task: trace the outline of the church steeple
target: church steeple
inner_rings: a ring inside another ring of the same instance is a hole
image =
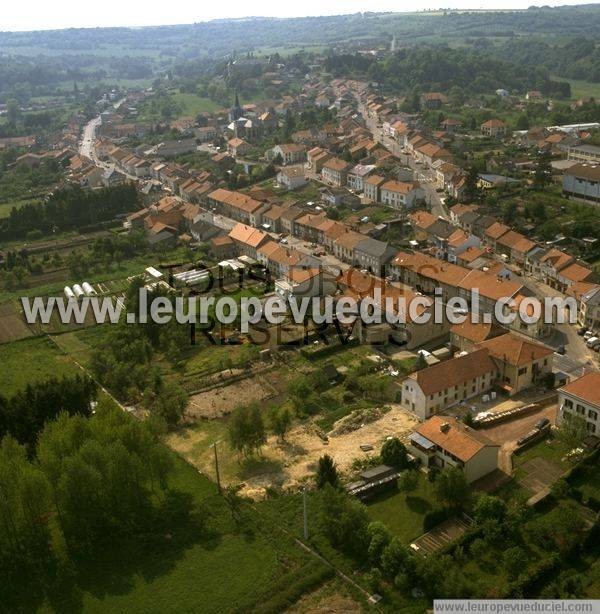
[[[230,108],[229,113],[229,121],[232,122],[238,119],[243,116],[243,110],[240,104],[239,100],[239,96],[237,90],[235,90],[234,105]]]

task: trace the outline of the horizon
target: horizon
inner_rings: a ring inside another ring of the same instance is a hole
[[[70,0],[56,0],[51,6],[37,0],[30,4],[14,7],[4,16],[0,32],[8,33],[106,28],[138,28],[185,25],[232,19],[290,19],[308,17],[325,17],[349,15],[360,13],[412,13],[444,11],[479,11],[484,12],[525,10],[532,8],[593,5],[599,3],[594,0],[572,0],[552,2],[533,2],[525,0],[500,0],[494,7],[482,6],[481,2],[466,0],[455,1],[451,6],[440,6],[436,1],[418,0],[411,10],[399,10],[394,0],[382,0],[372,3],[365,9],[364,2],[357,0],[344,0],[344,10],[336,10],[335,5],[340,5],[338,1],[307,0],[303,5],[303,11],[297,11],[292,7],[267,0],[255,2],[252,14],[235,15],[238,5],[242,11],[247,6],[236,0],[230,4],[227,13],[213,8],[213,14],[203,8],[204,14],[196,16],[197,8],[188,0],[178,0],[171,4],[171,12],[179,16],[175,19],[168,19],[158,7],[145,11],[144,18],[140,18],[135,5],[125,5],[115,0],[105,0],[101,12],[83,12]],[[35,21],[30,20],[32,13],[36,15]],[[189,17],[179,17],[184,11]]]

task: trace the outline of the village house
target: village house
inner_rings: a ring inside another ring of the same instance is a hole
[[[280,223],[282,232],[288,234],[293,234],[293,229],[294,221],[305,214],[307,212],[294,205],[292,205],[283,212],[280,217]]]
[[[314,147],[308,151],[306,166],[310,174],[315,177],[319,175],[322,171],[323,165],[334,156],[327,150],[320,147]]]
[[[231,218],[239,222],[253,226],[259,226],[261,219],[261,215],[269,206],[265,203],[254,199],[247,195],[240,192],[229,191],[223,188],[219,188],[207,195],[207,200],[209,207],[214,208],[218,213]]]
[[[193,131],[196,138],[200,143],[211,142],[215,140],[219,135],[219,129],[215,126],[196,127]]]
[[[354,261],[354,250],[357,245],[366,238],[363,234],[347,229],[348,230],[333,241],[333,250],[335,257],[344,262],[352,264]]]
[[[348,172],[352,168],[351,164],[338,158],[332,158],[324,163],[321,173],[322,180],[327,184],[338,187],[345,186]]]
[[[420,459],[423,466],[428,468],[435,467],[441,469],[449,467],[459,468],[464,474],[467,482],[471,483],[498,469],[498,457],[500,446],[488,438],[482,433],[462,424],[456,417],[440,416],[433,416],[417,427],[409,437],[408,451]]]
[[[308,182],[304,168],[302,165],[295,165],[281,168],[277,174],[276,179],[278,184],[289,191],[295,190],[305,186]]]
[[[416,295],[412,290],[405,288],[401,289],[374,275],[369,274],[355,268],[350,268],[340,273],[337,282],[343,296],[356,300],[360,304],[364,301],[369,301],[369,310],[380,318],[379,322],[367,323],[358,318],[355,330],[357,336],[363,343],[385,343],[392,342],[411,350],[434,340],[441,340],[447,336],[450,324],[446,318],[437,323],[433,317],[433,301]],[[418,297],[419,301],[415,306],[417,316],[423,316],[426,311],[429,318],[426,324],[411,319],[410,306]]]
[[[336,286],[335,280],[333,276],[325,271],[320,267],[296,267],[291,267],[285,276],[275,281],[275,292],[287,302],[292,298],[300,299],[306,297],[321,297],[331,295],[334,293]]]
[[[236,245],[233,239],[227,235],[223,235],[212,238],[209,242],[210,250],[217,260],[221,261],[233,258],[236,254]]]
[[[447,238],[445,245],[445,256],[448,261],[452,263],[457,263],[458,258],[462,253],[471,248],[479,248],[481,244],[480,239],[474,235],[466,233],[463,229],[457,229]]]
[[[348,188],[357,192],[363,192],[364,188],[364,182],[372,171],[377,167],[371,164],[368,165],[358,164],[349,171],[347,177],[347,186]]]
[[[568,160],[574,160],[578,162],[593,164],[600,164],[600,146],[582,144],[578,144],[568,148],[567,156]]]
[[[257,250],[265,243],[270,240],[267,234],[257,229],[242,223],[239,223],[230,231],[229,236],[235,244],[238,255],[244,255],[257,260]]]
[[[490,323],[473,323],[468,316],[463,323],[457,323],[452,325],[450,329],[450,346],[456,352],[472,352],[474,348],[477,344],[507,332],[504,328],[494,322]]]
[[[227,146],[227,150],[229,154],[235,158],[242,157],[250,151],[252,146],[248,142],[241,138],[235,137],[228,141]]]
[[[483,123],[480,128],[482,133],[483,134],[492,138],[501,138],[506,136],[507,130],[507,126],[505,122],[497,118],[493,118]]]
[[[567,415],[572,416],[576,416],[585,421],[587,432],[597,436],[600,432],[600,373],[596,372],[588,372],[577,379],[558,389],[558,400],[559,410],[557,418],[557,422],[560,424],[564,422]]]
[[[324,213],[315,214],[309,213],[304,214],[293,221],[292,232],[293,236],[312,243],[318,243],[322,233],[319,229],[319,226],[327,219]]]
[[[381,194],[380,190],[382,185],[386,183],[385,177],[378,175],[370,175],[363,180],[363,196],[366,201],[373,203],[377,203],[381,202]]]
[[[579,296],[578,303],[578,320],[579,324],[593,331],[600,331],[600,286],[584,282],[579,282],[570,287],[570,291],[575,286],[584,284],[588,288]]]
[[[262,213],[262,227],[272,232],[280,233],[282,230],[281,217],[286,209],[280,205],[275,204],[270,206],[270,208]]]
[[[491,358],[487,349],[482,349],[442,362],[410,374],[402,383],[401,405],[407,409],[415,413],[420,420],[424,420],[460,402],[489,391],[493,386],[498,374],[497,367]]]
[[[387,243],[371,238],[365,238],[354,246],[353,263],[359,267],[378,274],[384,266],[388,264],[394,257],[396,253],[396,249],[392,247]]]
[[[415,205],[416,201],[422,199],[424,194],[420,186],[417,182],[403,182],[391,180],[381,185],[380,189],[381,193],[381,203],[396,209],[402,209],[411,208]]]
[[[567,197],[593,203],[600,203],[600,161],[596,164],[576,164],[565,170],[563,174],[562,186],[563,194]]]
[[[475,347],[478,349],[485,348],[497,366],[499,385],[511,396],[533,385],[543,382],[545,376],[552,373],[553,356],[554,350],[548,346],[532,341],[511,332],[478,343]]]
[[[296,164],[306,161],[306,149],[303,144],[293,143],[283,144],[275,145],[274,147],[267,151],[267,160],[274,160],[280,157],[283,165]]]
[[[437,92],[429,92],[421,95],[421,104],[425,107],[430,110],[436,110],[441,109],[442,105],[446,104],[448,102],[448,98],[444,94]]]
[[[510,228],[500,222],[497,221],[492,224],[485,230],[483,234],[483,238],[484,242],[488,245],[495,251],[497,246],[497,241],[504,235],[510,231]]]
[[[512,261],[521,266],[524,266],[528,254],[536,247],[535,243],[519,233],[511,230],[501,235],[495,242],[495,249],[499,254],[504,254]]]

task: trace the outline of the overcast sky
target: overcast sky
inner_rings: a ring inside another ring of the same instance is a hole
[[[526,8],[531,5],[555,5],[592,3],[598,0],[561,0],[554,2],[550,0],[538,2],[534,0],[450,0],[444,5],[440,1],[420,0],[404,3],[397,0],[304,0],[300,2],[288,2],[280,0],[230,0],[222,2],[215,2],[208,0],[172,0],[165,2],[130,0],[23,0],[18,1],[4,0],[0,19],[0,30],[33,30],[77,27],[159,25],[189,23],[213,19],[252,16],[270,16],[287,17],[311,15],[328,15],[369,11],[425,10],[445,6],[449,8],[502,9]]]

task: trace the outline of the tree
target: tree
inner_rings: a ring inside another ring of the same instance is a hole
[[[367,528],[367,534],[369,538],[368,554],[370,562],[374,565],[378,565],[380,562],[381,556],[385,548],[392,539],[392,535],[386,525],[379,521],[374,521],[369,524]]]
[[[530,126],[529,119],[526,115],[522,114],[521,114],[517,120],[516,125],[516,129],[519,130],[528,130]]]
[[[581,416],[569,413],[570,412],[564,412],[562,421],[556,432],[556,437],[567,446],[570,448],[577,448],[587,433],[587,427],[586,422]]]
[[[381,568],[383,575],[389,579],[393,579],[398,573],[402,571],[408,566],[410,559],[410,555],[407,548],[398,537],[394,537],[385,548],[381,556]]]
[[[406,470],[401,473],[398,479],[398,490],[403,493],[407,494],[414,491],[417,487],[419,479],[419,476],[416,470]]]
[[[467,502],[470,494],[469,487],[464,474],[459,468],[447,468],[440,472],[434,483],[434,490],[436,498],[443,504],[451,508],[461,509]]]
[[[484,494],[478,500],[474,508],[474,515],[477,522],[482,523],[489,520],[494,520],[501,522],[505,519],[507,511],[507,507],[504,501],[498,497],[490,495]]]
[[[185,390],[178,384],[174,382],[169,382],[162,385],[160,390],[153,403],[152,408],[156,413],[164,419],[168,426],[172,427],[177,425],[183,416],[188,400]]]
[[[231,416],[228,429],[230,442],[233,449],[247,457],[258,451],[266,442],[265,425],[258,405],[254,403],[250,405],[239,407]]]
[[[316,483],[318,488],[322,488],[327,484],[336,488],[339,484],[339,478],[336,465],[331,456],[326,454],[320,458],[319,457],[316,478]]]
[[[407,467],[409,463],[408,458],[408,453],[403,443],[396,437],[391,437],[385,441],[381,449],[381,459],[383,463],[398,469],[403,469]]]
[[[519,576],[521,572],[525,569],[527,562],[527,558],[523,549],[517,546],[506,549],[502,557],[502,564],[510,579],[514,579]]]
[[[21,116],[21,108],[19,103],[16,99],[12,98],[7,101],[7,119],[9,123],[14,125],[20,120]]]
[[[273,410],[271,417],[271,428],[274,434],[279,437],[281,441],[285,441],[285,436],[292,422],[292,414],[288,408],[279,408]]]
[[[339,548],[343,551],[359,558],[363,558],[368,547],[369,539],[367,532],[367,527],[369,523],[369,518],[365,506],[342,491],[338,490],[327,483],[319,493],[320,513],[320,522],[333,546]]]
[[[479,173],[478,169],[475,165],[471,165],[468,170],[465,179],[464,191],[465,199],[469,201],[474,201],[478,200],[481,194],[481,190],[478,186],[479,177]]]
[[[552,176],[551,155],[548,150],[542,150],[538,155],[536,167],[534,174],[534,184],[536,188],[542,188],[549,184]]]

